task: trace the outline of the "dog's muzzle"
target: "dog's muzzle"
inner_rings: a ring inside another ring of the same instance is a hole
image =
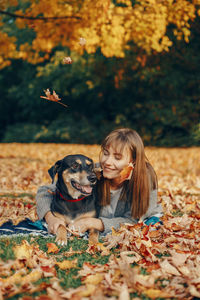
[[[92,192],[93,186],[89,185],[81,185],[78,183],[72,180],[71,183],[73,187],[74,188],[79,191],[83,194],[86,195],[90,195]]]
[[[82,185],[74,180],[71,181],[71,185],[74,186],[72,187],[79,191],[83,194],[86,195],[90,195],[92,193],[93,187],[95,184],[97,180],[97,178],[95,174],[90,174],[92,175],[87,176],[87,178],[90,183],[91,184],[86,185]]]

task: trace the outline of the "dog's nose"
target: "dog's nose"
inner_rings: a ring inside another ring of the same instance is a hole
[[[87,177],[88,179],[91,183],[95,183],[97,178],[96,179],[96,175],[94,174],[92,174]]]

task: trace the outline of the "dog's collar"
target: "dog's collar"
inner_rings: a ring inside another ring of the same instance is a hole
[[[57,192],[60,197],[64,200],[68,202],[77,202],[83,200],[85,197],[86,199],[86,196],[76,199],[67,199],[59,192]]]

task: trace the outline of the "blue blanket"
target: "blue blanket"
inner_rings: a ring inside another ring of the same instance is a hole
[[[0,236],[5,235],[31,234],[35,235],[48,236],[53,236],[48,233],[47,226],[45,222],[41,221],[32,222],[31,220],[27,219],[17,224],[19,225],[13,225],[12,222],[7,222],[3,224],[0,228]]]
[[[11,235],[28,234],[46,236],[53,236],[53,235],[48,233],[47,226],[46,222],[38,220],[39,221],[33,222],[28,219],[27,219],[17,224],[19,225],[13,225],[12,222],[7,222],[3,224],[0,228],[0,236]],[[147,225],[159,223],[162,224],[162,223],[159,218],[154,216],[144,221],[146,222],[143,222]],[[85,236],[87,234],[81,234],[81,236]]]

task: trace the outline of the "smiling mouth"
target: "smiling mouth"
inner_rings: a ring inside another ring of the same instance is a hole
[[[73,180],[71,182],[72,187],[79,191],[83,194],[86,195],[90,195],[92,192],[92,187],[89,185],[81,185]]]
[[[104,167],[103,170],[108,171],[115,171],[115,169],[111,169],[111,168]]]

